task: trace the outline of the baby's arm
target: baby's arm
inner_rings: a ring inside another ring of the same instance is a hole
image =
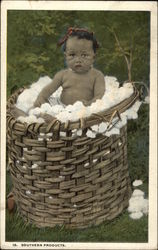
[[[62,80],[64,71],[62,71],[58,72],[54,77],[53,80],[50,84],[43,88],[39,95],[38,96],[34,104],[34,107],[40,107],[43,103],[47,102],[47,101],[51,94],[57,90],[62,84]]]
[[[105,92],[105,83],[104,76],[99,70],[98,72],[97,70],[96,74],[95,78],[96,77],[94,85],[94,89],[93,90],[94,95],[93,99],[91,99],[90,101],[86,101],[83,103],[87,106],[92,104],[91,103],[95,102],[97,99],[101,99],[103,96]]]

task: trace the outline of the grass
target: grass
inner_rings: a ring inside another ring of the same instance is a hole
[[[98,226],[94,226],[89,228],[80,230],[74,229],[73,230],[67,229],[58,226],[52,229],[50,228],[36,228],[35,225],[26,224],[17,212],[10,215],[6,211],[6,241],[29,241],[72,242],[131,242],[140,242],[138,243],[148,242],[148,217],[144,216],[138,220],[132,220],[129,216],[128,212],[125,210],[121,215],[109,222],[105,222]],[[145,196],[148,197],[148,148],[149,144],[148,131],[149,126],[148,119],[149,109],[148,105],[142,105],[139,112],[139,118],[135,121],[128,121],[128,155],[129,169],[131,180],[139,179],[143,180],[143,185],[138,188],[145,192]],[[12,184],[9,173],[7,173],[7,185],[6,189],[8,194],[10,192]]]
[[[94,226],[90,228],[79,230],[75,229],[66,229],[63,227],[56,227],[52,229],[50,228],[37,228],[33,225],[28,225],[24,223],[23,219],[19,216],[17,212],[13,215],[7,215],[6,226],[7,226],[6,235],[6,241],[31,241],[66,242],[125,242],[148,242],[148,218],[149,217],[145,216],[138,220],[134,220],[130,219],[127,211],[126,211],[113,220],[109,222],[105,222],[98,226]]]

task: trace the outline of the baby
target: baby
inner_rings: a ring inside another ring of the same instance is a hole
[[[98,70],[92,67],[93,65],[96,53],[96,49],[98,48],[98,44],[93,34],[88,31],[84,29],[74,28],[69,28],[65,36],[59,43],[59,45],[63,45],[64,53],[67,65],[67,69],[62,70],[57,73],[54,77],[52,82],[43,89],[38,96],[34,104],[34,107],[40,107],[42,103],[48,102],[50,96],[61,86],[63,88],[60,100],[58,100],[58,103],[66,105],[73,104],[77,101],[81,101],[86,106],[90,105],[91,103],[96,101],[97,99],[101,99],[104,94],[105,90],[105,86],[104,75]]]

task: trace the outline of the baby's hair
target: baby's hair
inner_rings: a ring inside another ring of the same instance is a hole
[[[58,42],[58,45],[63,45],[63,49],[65,52],[66,48],[66,42],[69,37],[77,37],[79,39],[85,39],[89,40],[93,42],[93,47],[94,53],[96,53],[96,49],[99,48],[99,45],[95,37],[93,32],[89,32],[88,30],[80,28],[74,28],[70,27],[67,31],[66,35]]]

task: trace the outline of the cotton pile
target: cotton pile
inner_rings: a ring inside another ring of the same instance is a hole
[[[39,118],[41,113],[45,113],[55,117],[62,122],[71,121],[76,121],[81,118],[88,117],[93,113],[97,113],[104,110],[107,110],[127,98],[131,96],[133,92],[133,87],[131,83],[126,83],[121,87],[119,87],[119,83],[115,77],[109,76],[105,76],[105,86],[106,90],[104,96],[100,99],[93,103],[89,106],[84,106],[82,102],[78,101],[71,105],[67,105],[67,106],[59,104],[51,106],[51,103],[44,103],[39,107],[33,108],[33,105],[38,95],[44,87],[50,83],[53,80],[47,76],[41,77],[38,81],[32,84],[29,89],[24,90],[19,96],[17,100],[16,107],[22,110],[29,115],[26,117],[18,117],[18,121],[29,123],[33,122],[37,122],[41,123],[44,122],[43,118]],[[112,134],[119,134],[120,128],[126,124],[128,119],[135,119],[138,117],[137,113],[142,102],[137,101],[133,106],[121,114],[121,121],[115,122],[119,118],[114,118],[112,122],[117,124],[113,128],[107,129],[109,124],[104,122],[97,126],[92,126],[87,132],[87,137],[95,138],[97,133],[102,133],[109,137]],[[59,87],[56,92],[52,94],[51,98],[59,99],[62,92],[62,87]]]
[[[130,217],[133,219],[140,219],[144,214],[147,215],[148,213],[148,200],[144,198],[144,192],[138,189],[135,189],[132,194],[131,199],[130,197],[128,211],[130,213]],[[142,185],[143,182],[140,180],[136,180],[133,182],[133,186],[137,186]]]

